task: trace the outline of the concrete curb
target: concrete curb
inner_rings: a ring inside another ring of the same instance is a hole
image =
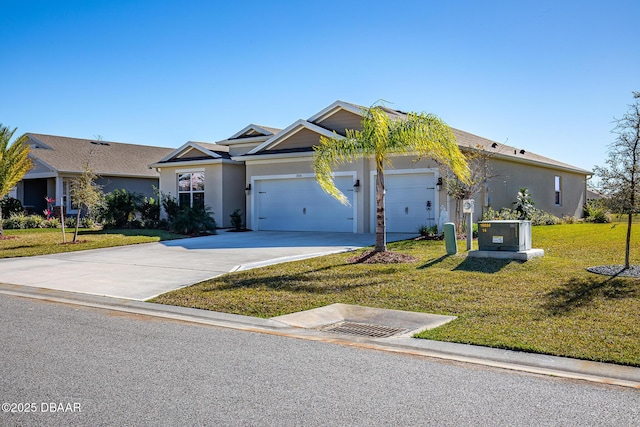
[[[398,337],[380,339],[356,338],[293,327],[275,320],[157,304],[132,300],[0,283],[0,294],[89,307],[213,326],[338,344],[383,351],[421,356],[519,371],[628,387],[640,389],[640,368],[560,357],[453,343]]]

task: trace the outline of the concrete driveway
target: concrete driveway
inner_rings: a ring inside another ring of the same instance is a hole
[[[24,258],[0,259],[0,282],[10,284],[29,286],[139,300],[145,300],[166,292],[193,284],[228,272],[351,250],[374,244],[376,237],[372,234],[293,232],[256,232],[236,233],[221,231],[218,235],[136,245]],[[388,241],[399,240],[412,236],[406,235],[388,235]]]

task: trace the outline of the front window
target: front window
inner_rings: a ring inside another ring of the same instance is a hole
[[[73,199],[72,184],[72,179],[63,179],[62,205],[64,206],[67,212],[76,212],[77,207]]]
[[[182,173],[178,174],[178,199],[180,206],[199,207],[204,208],[204,172],[191,172],[187,173]]]

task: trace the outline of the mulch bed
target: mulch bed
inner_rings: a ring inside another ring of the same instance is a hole
[[[16,239],[19,237],[17,236],[12,236],[0,235],[0,240],[9,240]]]
[[[382,252],[368,251],[358,256],[352,257],[346,260],[350,263],[375,264],[391,264],[408,263],[417,261],[418,259],[412,256],[400,253],[389,251]]]
[[[597,274],[609,276],[621,277],[625,277],[640,278],[640,265],[633,265],[626,269],[625,270],[624,265],[605,265],[603,266],[596,266],[587,268],[587,271]]]

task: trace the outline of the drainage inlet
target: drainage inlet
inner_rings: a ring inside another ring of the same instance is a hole
[[[366,337],[377,338],[384,338],[393,336],[407,331],[406,329],[389,327],[390,326],[376,325],[343,321],[345,322],[340,322],[318,328],[320,331]]]

